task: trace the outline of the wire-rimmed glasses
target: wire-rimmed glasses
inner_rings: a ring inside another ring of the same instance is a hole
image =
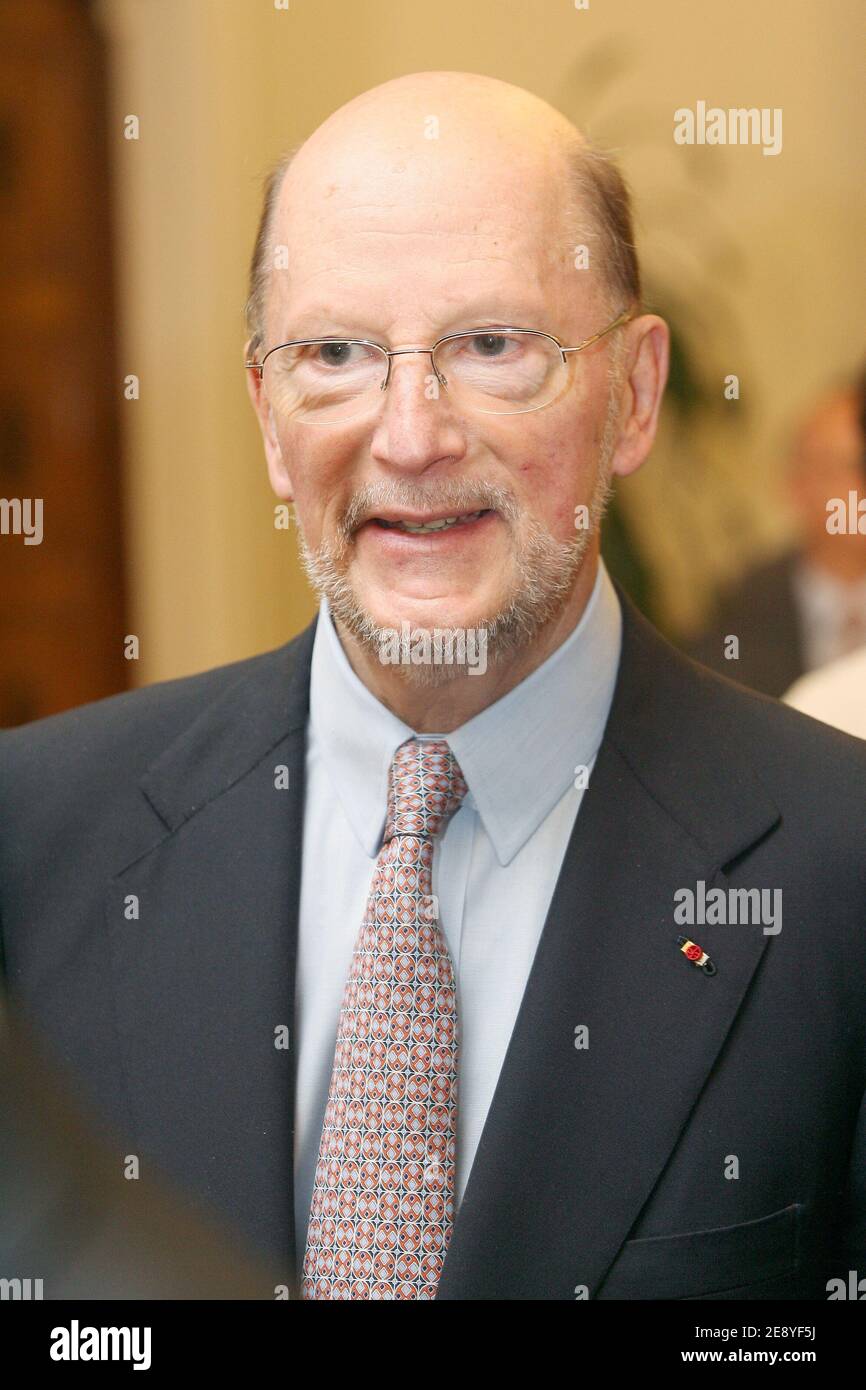
[[[425,397],[436,400],[443,388],[459,408],[487,414],[518,414],[541,409],[558,399],[571,386],[573,357],[631,319],[634,313],[627,308],[602,330],[573,346],[565,346],[552,333],[517,327],[485,326],[443,336],[431,347],[389,349],[374,341],[333,336],[289,341],[269,349],[259,361],[249,359],[244,366],[257,370],[267,389],[270,404],[281,420],[331,424],[354,418],[374,408],[389,384],[393,357],[422,353],[431,357],[432,372],[425,380]]]

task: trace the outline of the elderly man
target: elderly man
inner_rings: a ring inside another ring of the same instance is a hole
[[[526,92],[473,74],[421,73],[384,84],[334,113],[269,185],[253,266],[247,370],[274,491],[295,507],[305,562],[322,601],[316,623],[281,650],[8,733],[0,745],[2,913],[10,987],[123,1134],[299,1276],[307,1299],[817,1298],[866,1256],[866,990],[864,917],[866,762],[862,745],[704,671],[668,646],[615,588],[599,561],[598,526],[612,478],[633,472],[650,452],[666,376],[667,329],[642,307],[627,193],[618,173],[559,114]]]

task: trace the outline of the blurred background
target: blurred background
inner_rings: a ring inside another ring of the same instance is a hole
[[[843,424],[803,444],[797,426],[827,390],[856,376],[862,364],[866,182],[863,178],[862,7],[854,0],[731,0],[715,6],[679,0],[530,0],[190,0],[0,0],[0,216],[5,250],[0,288],[0,498],[43,498],[43,543],[28,545],[8,521],[0,543],[0,724],[15,724],[134,685],[187,674],[281,644],[306,624],[316,607],[297,560],[294,530],[277,530],[255,421],[247,400],[242,364],[247,270],[266,170],[340,104],[381,80],[418,69],[470,69],[522,85],[553,103],[617,157],[633,190],[648,305],[670,319],[675,360],[660,438],[649,464],[620,487],[605,543],[610,565],[647,613],[676,641],[691,645],[737,580],[789,553],[807,526],[804,499],[789,477],[795,455],[828,470],[817,504],[849,479],[857,438]],[[673,142],[674,111],[701,102],[720,107],[782,108],[783,148],[772,157],[757,146],[682,146]],[[853,545],[842,568],[866,615],[866,536],[861,570]]]

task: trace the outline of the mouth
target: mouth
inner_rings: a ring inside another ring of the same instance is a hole
[[[470,526],[493,514],[492,509],[481,509],[476,511],[447,515],[443,514],[411,515],[404,513],[390,513],[369,518],[365,526],[374,526],[384,530],[398,531],[405,534],[426,536],[435,535],[459,527]]]

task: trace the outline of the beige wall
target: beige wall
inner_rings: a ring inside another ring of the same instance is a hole
[[[637,199],[642,250],[651,283],[679,302],[680,318],[696,337],[698,361],[720,399],[717,414],[683,436],[669,420],[651,463],[622,489],[624,504],[658,570],[672,621],[693,621],[712,584],[751,554],[783,541],[789,521],[776,500],[782,430],[793,411],[862,353],[863,253],[866,205],[862,174],[864,115],[858,92],[861,6],[847,0],[730,0],[717,6],[676,0],[592,0],[587,12],[564,0],[290,0],[289,11],[277,11],[271,0],[103,0],[102,16],[113,50],[113,110],[122,318],[122,372],[141,376],[141,399],[124,405],[132,627],[142,637],[141,681],[178,676],[286,641],[315,609],[296,562],[294,534],[274,531],[270,493],[241,369],[245,278],[264,170],[339,104],[377,81],[420,68],[454,68],[484,72],[531,88],[618,150]],[[672,139],[673,111],[701,99],[720,106],[783,107],[784,149],[775,159],[754,148],[681,148]],[[722,401],[722,376],[732,371],[741,378],[740,406]],[[121,139],[122,117],[132,112],[142,120],[138,143]]]

